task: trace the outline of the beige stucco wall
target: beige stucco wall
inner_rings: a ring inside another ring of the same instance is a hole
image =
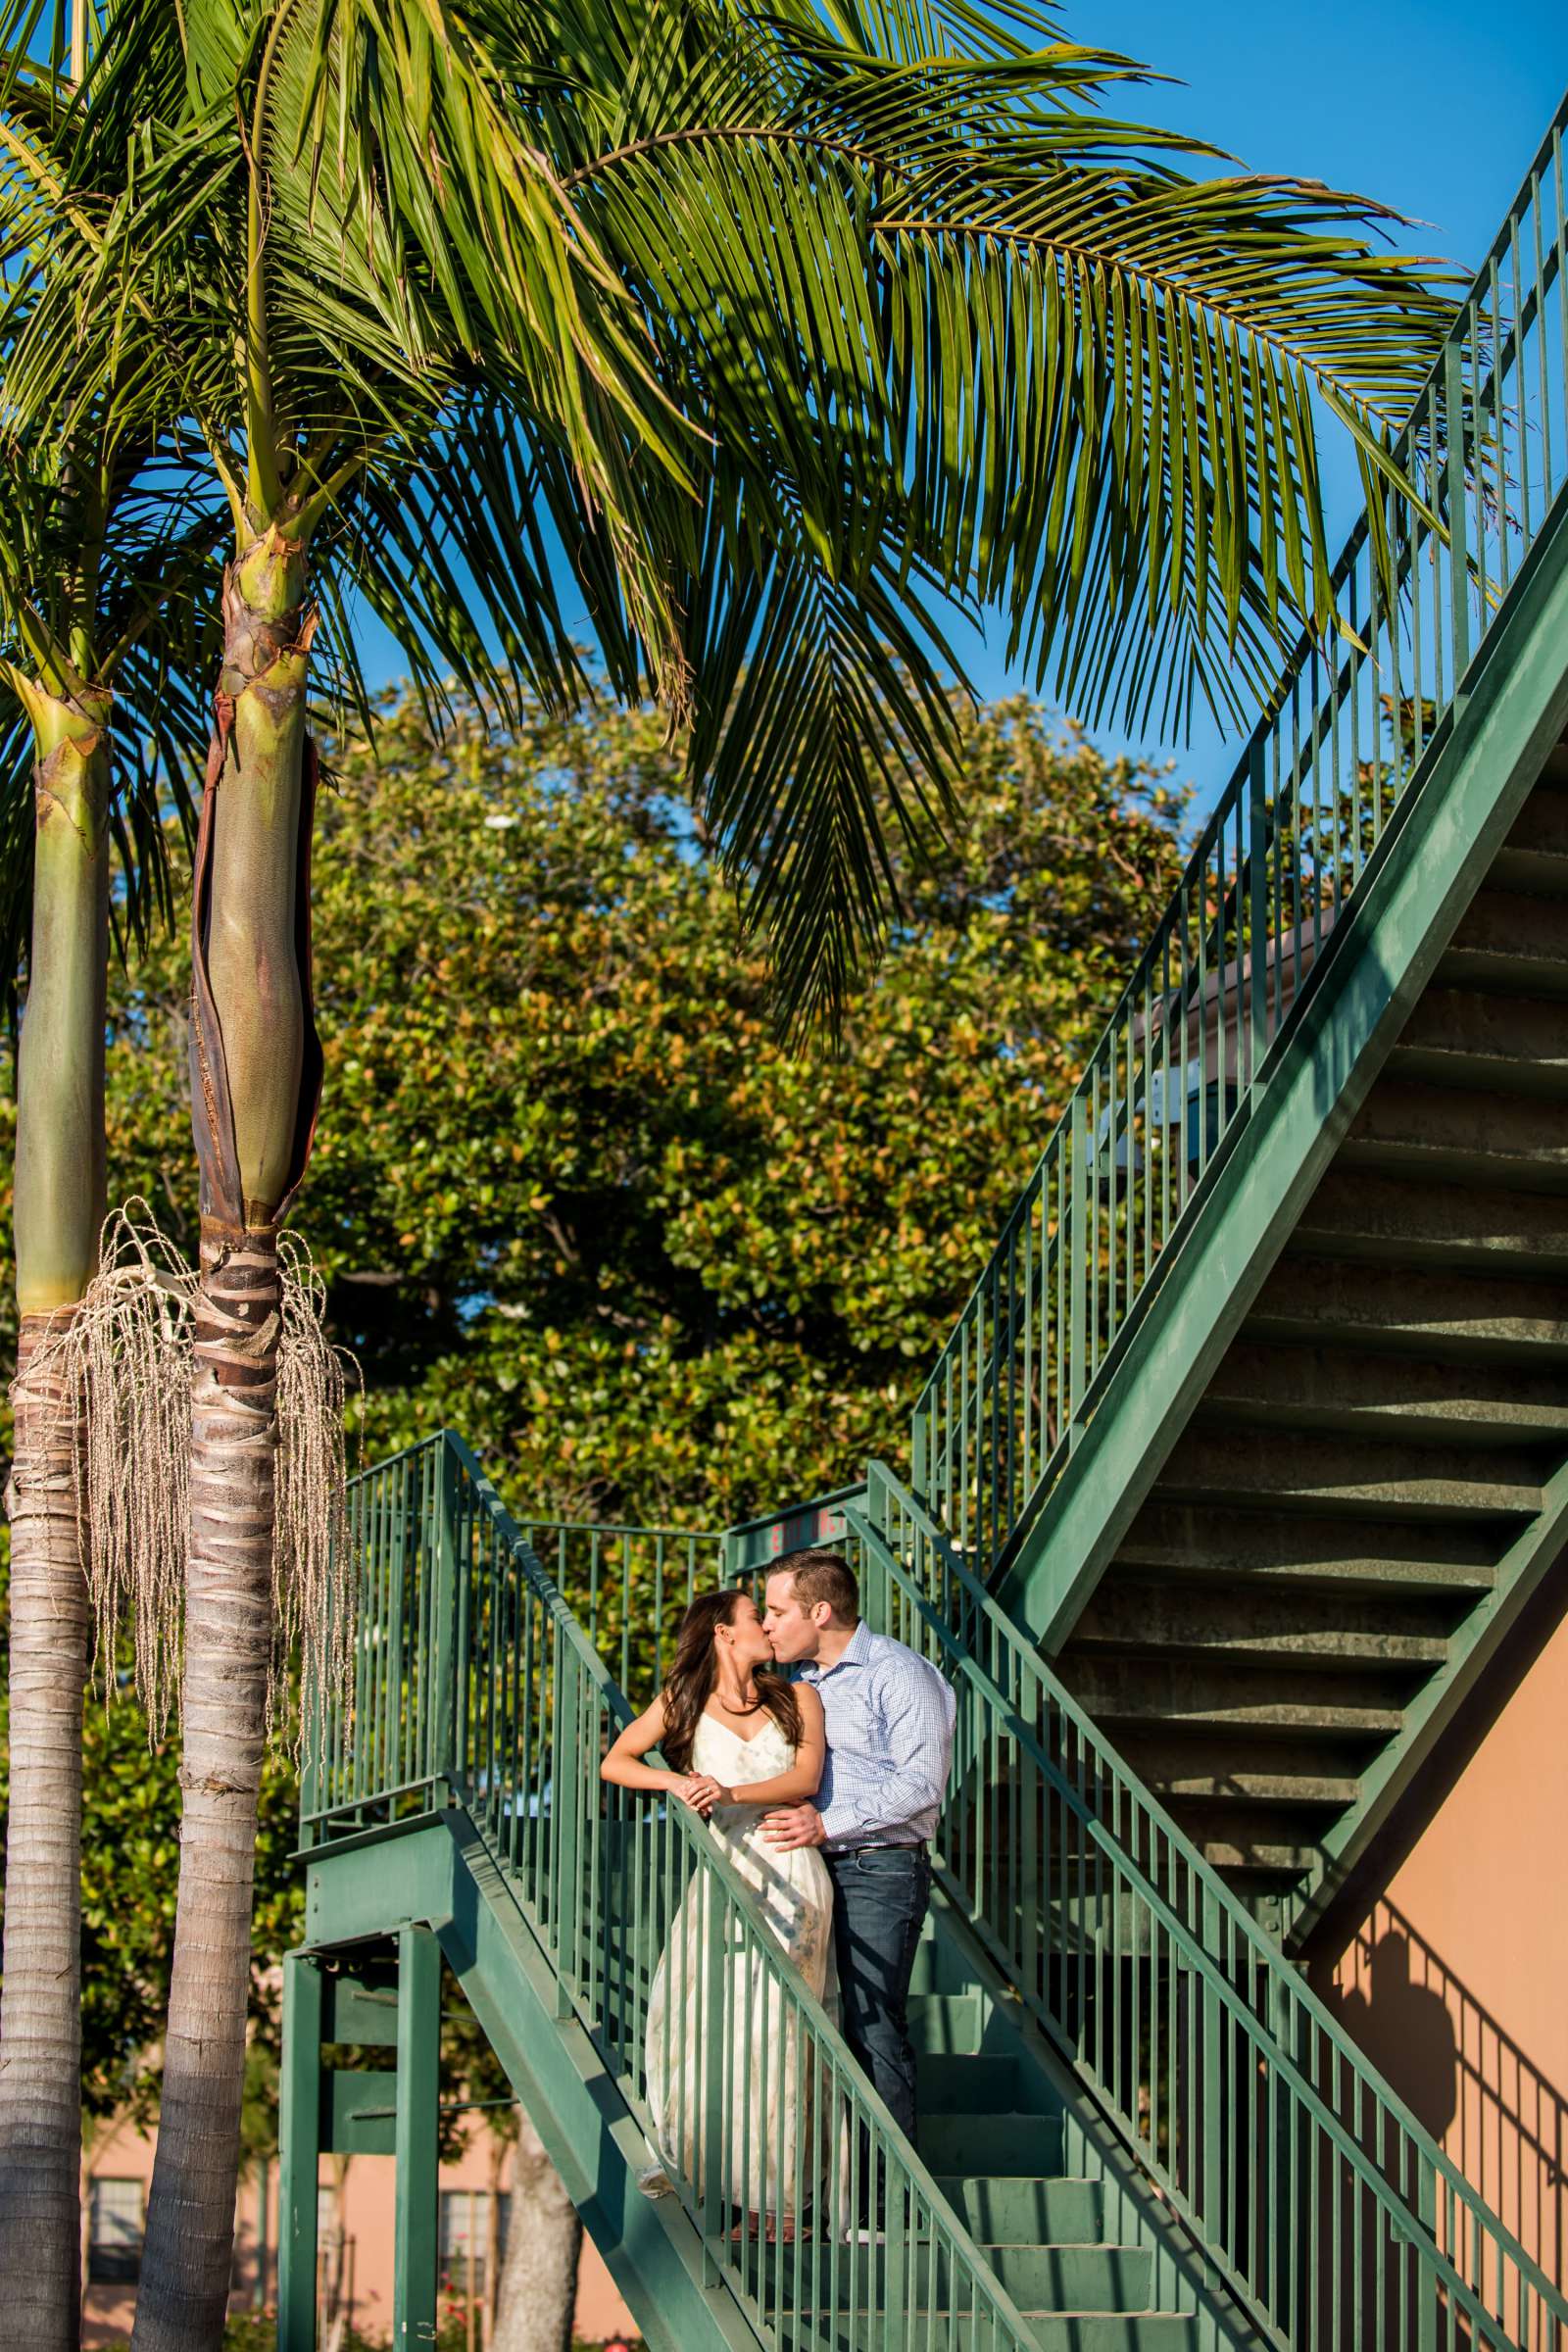
[[[392,2317],[394,2163],[390,2157],[355,2156],[342,2167],[340,2206],[345,2244],[344,2285],[351,2320],[368,2334],[389,2336]],[[592,2344],[622,2334],[635,2340],[635,2327],[596,2248],[585,2238],[578,2278],[575,2332]],[[150,2180],[156,2140],[122,2120],[99,2131],[87,2151],[87,2176]],[[458,2160],[441,2168],[439,2188],[487,2192],[510,2185],[510,2155],[495,2149],[488,2132],[475,2129]],[[83,2341],[88,2350],[128,2336],[134,2313],[134,2288],[88,2285],[85,2296]],[[234,2310],[251,2309],[256,2273],[258,2199],[255,2181],[243,2183],[237,2208]],[[277,2241],[276,2166],[269,2181],[268,2265],[262,2292],[269,2308],[275,2298],[275,2250]],[[333,2161],[324,2159],[318,2175],[323,2188],[336,2178]],[[492,2159],[502,2155],[499,2175]]]
[[[1410,1848],[1356,1904],[1350,1921],[1331,1919],[1310,1963],[1313,1984],[1467,2177],[1555,2281],[1568,2275],[1568,1625],[1567,1616],[1543,1646]]]

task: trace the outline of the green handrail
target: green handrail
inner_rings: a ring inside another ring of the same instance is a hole
[[[1568,2343],[1568,2302],[1350,2041],[1316,1996],[1152,1797],[961,1560],[937,1523],[880,1463],[871,1465],[863,1503],[847,1509],[868,1620],[931,1657],[956,1689],[956,1770],[939,1838],[941,1880],[1039,2024],[1063,2052],[1270,2341],[1298,2352],[1561,2352]]]
[[[610,1599],[595,1643],[458,1441],[448,1436],[357,1481],[350,1507],[363,1561],[354,1701],[320,1709],[304,1805],[306,1839],[319,1841],[447,1800],[466,1806],[559,1968],[563,1989],[610,2058],[645,2130],[651,2130],[650,2087],[639,2075],[654,1959],[698,1874],[736,1937],[823,2069],[836,2141],[876,2167],[897,2219],[895,2270],[870,2276],[825,2239],[774,2256],[718,2231],[724,2276],[771,2339],[785,2344],[805,2312],[872,2315],[872,2294],[958,2295],[984,2347],[1030,2340],[979,2255],[755,1918],[750,1899],[687,1814],[651,1812],[597,1782],[602,1746],[630,1710],[599,1651],[631,1641],[652,1684],[673,1600],[652,1570],[670,1555],[744,1577],[807,1535],[833,1533],[858,1557],[867,1620],[930,1655],[956,1689],[956,1769],[939,1838],[944,1888],[1268,2342],[1298,2352],[1568,2352],[1568,2305],[1084,1715],[915,1499],[878,1463],[863,1484],[716,1538],[616,1528],[624,1574],[591,1587],[588,1605]],[[757,2201],[752,2140],[719,2083],[704,2077],[702,2103],[717,2102],[677,2187],[700,2228]],[[724,1984],[705,1980],[676,1998],[716,2005],[712,2047],[728,2049]],[[609,1551],[555,1546],[573,1575]]]
[[[1067,1460],[1170,1250],[1205,1192],[1205,1180],[1278,1065],[1281,1049],[1367,879],[1434,766],[1509,586],[1561,502],[1568,456],[1568,217],[1564,201],[1565,99],[1484,263],[1396,454],[1418,498],[1389,491],[1356,524],[1334,575],[1348,633],[1334,644],[1302,639],[1201,834],[1181,881],[936,1364],[912,1417],[911,1479],[982,1577],[989,1579]]]
[[[730,2291],[763,2344],[792,2352],[828,2343],[891,2342],[906,2312],[942,2313],[936,2334],[968,2352],[1037,2352],[1028,2327],[765,1926],[759,1902],[695,1815],[601,1784],[598,1764],[631,1708],[581,1626],[463,1444],[448,1434],[355,1482],[351,1510],[362,1562],[355,1700],[318,1692],[304,1832],[317,1850],[411,1803],[450,1801],[465,1809],[555,1972],[560,2005],[591,2037],[702,2237],[712,2279]],[[785,2142],[782,2100],[770,2142],[749,2055],[760,2046],[790,2073],[807,2126]],[[650,2082],[644,2064],[656,1959],[662,1951],[668,1972],[663,2079]],[[802,2220],[790,2240],[771,2244],[744,2217],[788,2211]],[[874,2249],[847,2241],[848,2224],[874,2205],[887,2241]]]

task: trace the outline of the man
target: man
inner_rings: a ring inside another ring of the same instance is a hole
[[[951,1763],[956,1706],[953,1690],[933,1666],[898,1641],[872,1633],[859,1617],[858,1581],[845,1558],[829,1549],[805,1549],[783,1557],[766,1581],[764,1623],[778,1662],[817,1689],[824,1710],[828,1758],[816,1800],[774,1811],[763,1820],[763,1836],[779,1849],[817,1844],[833,1879],[835,1942],[845,2039],[906,2134],[912,2142],[916,2124],[916,2069],[906,2018],[908,1985],[930,1890],[929,1853]]]

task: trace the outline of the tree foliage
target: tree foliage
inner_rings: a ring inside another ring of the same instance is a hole
[[[898,913],[891,864],[952,801],[958,738],[940,683],[953,615],[992,610],[1038,683],[1093,714],[1249,708],[1302,623],[1326,630],[1336,603],[1319,485],[1318,424],[1349,433],[1371,497],[1415,496],[1399,435],[1451,325],[1450,280],[1386,243],[1387,210],[1320,183],[1240,173],[1204,145],[1120,117],[1145,69],[1065,39],[1054,7],[948,0],[782,0],[764,16],[709,0],[453,0],[434,21],[420,0],[114,0],[79,94],[37,37],[64,0],[0,5],[0,241],[49,258],[41,297],[16,318],[0,430],[31,449],[105,402],[197,430],[232,503],[240,549],[268,523],[310,551],[324,657],[361,693],[350,606],[362,596],[393,632],[428,699],[445,702],[444,674],[503,696],[513,672],[567,708],[584,675],[561,583],[587,607],[615,692],[634,700],[651,677],[672,711],[690,710],[691,781],[772,952],[786,1008],[833,1017]]]
[[[909,915],[877,981],[854,1002],[837,1056],[792,1051],[776,1037],[763,954],[743,940],[732,890],[681,793],[682,758],[651,715],[530,717],[512,739],[498,739],[471,709],[439,743],[410,699],[384,712],[378,772],[362,747],[339,751],[316,886],[322,1025],[337,1117],[319,1142],[309,1227],[337,1329],[365,1368],[364,1445],[371,1458],[447,1421],[474,1443],[512,1499],[542,1511],[716,1525],[850,1475],[870,1449],[897,1452],[923,1374],[1175,873],[1185,797],[1152,771],[1109,761],[1024,701],[991,708],[964,737],[967,824],[929,872],[907,877]],[[132,1702],[87,1709],[87,2099],[100,2108],[120,2100],[126,2062],[156,2036],[172,1928],[177,1794],[172,1748],[150,1754]],[[142,1193],[188,1247],[197,1228],[183,1132],[188,958],[184,940],[162,940],[111,993],[110,1160],[115,1195]],[[265,1792],[256,1940],[259,1968],[291,1939],[293,1805],[281,1764]]]

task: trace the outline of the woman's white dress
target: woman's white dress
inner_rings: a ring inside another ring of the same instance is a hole
[[[808,2062],[790,2007],[758,1952],[740,1947],[723,1953],[719,2017],[712,2017],[704,1881],[699,1875],[687,1889],[651,1986],[645,2050],[647,2092],[658,2146],[669,2167],[703,2187],[702,2128],[715,2062],[723,2067],[719,2087],[728,2132],[721,2170],[728,2202],[793,2222],[798,2182],[803,2204],[816,2193],[823,2167],[813,2125],[815,2065]],[[833,1953],[831,1879],[819,1852],[811,1847],[780,1851],[763,1841],[760,1828],[769,1806],[739,1802],[715,1807],[709,1823],[727,1860],[757,1894],[759,1909],[791,1967],[832,2018],[838,2013]],[[795,1750],[771,1716],[750,1740],[705,1712],[696,1732],[689,1768],[731,1788],[774,1779],[793,1768]],[[651,2194],[667,2184],[657,2166],[643,2180]]]

